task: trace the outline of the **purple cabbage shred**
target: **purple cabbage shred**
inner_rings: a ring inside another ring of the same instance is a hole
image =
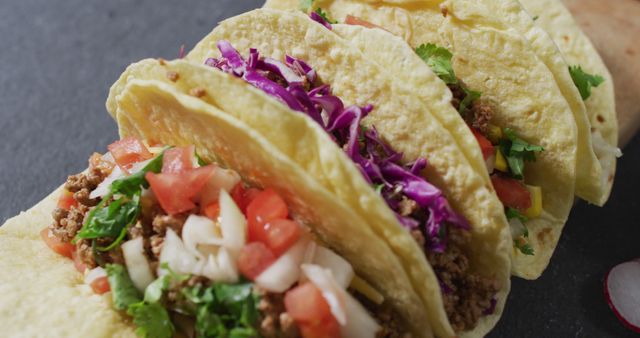
[[[318,123],[346,153],[351,158],[367,181],[378,190],[403,226],[411,230],[417,229],[422,225],[430,250],[440,253],[446,249],[446,224],[452,224],[468,231],[469,225],[465,219],[454,211],[441,191],[420,176],[420,172],[426,168],[427,162],[423,157],[408,165],[402,164],[403,154],[395,151],[382,139],[374,126],[367,127],[361,122],[374,108],[370,105],[362,107],[355,105],[346,107],[340,98],[331,94],[330,85],[316,85],[317,74],[308,64],[303,61],[287,55],[284,62],[268,58],[261,57],[256,49],[250,49],[247,61],[228,41],[220,40],[217,45],[221,55],[220,59],[212,58],[206,59],[205,64],[240,78],[284,103],[291,109],[305,114]],[[426,214],[421,218],[400,215],[400,206],[404,199],[412,200]]]
[[[326,28],[330,30],[332,30],[332,28],[331,24],[327,21],[320,15],[314,11],[310,13],[309,17],[314,21],[321,24]]]

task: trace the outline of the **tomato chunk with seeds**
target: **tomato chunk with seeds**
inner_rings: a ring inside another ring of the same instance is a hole
[[[277,219],[269,222],[265,228],[266,230],[266,245],[272,250],[276,256],[279,256],[288,250],[294,244],[295,244],[300,237],[301,231],[300,225],[296,221],[285,219]]]
[[[323,296],[321,290],[311,283],[307,282],[296,287],[287,292],[284,299],[285,308],[290,317],[297,323],[304,338],[340,338],[338,322],[332,314],[329,305]]]
[[[254,242],[255,243],[250,243],[244,246],[241,251],[238,258],[238,268],[242,275],[251,280],[254,280],[276,260],[275,256],[264,243]]]
[[[524,211],[531,207],[532,203],[531,199],[531,195],[523,183],[515,179],[498,175],[492,175],[491,180],[496,193],[503,205],[522,211]]]
[[[286,219],[288,215],[288,209],[283,199],[272,189],[266,189],[256,195],[254,199],[247,205],[248,237],[250,242],[257,241],[266,242],[267,238],[267,230],[266,228],[269,221],[276,219]]]
[[[495,149],[491,142],[484,136],[481,132],[474,128],[470,128],[478,143],[481,149],[482,155],[483,153],[483,158],[486,160],[495,154]]]
[[[108,281],[108,277],[104,276],[103,277],[99,277],[90,283],[90,285],[93,291],[97,294],[103,294],[110,291],[110,285]]]
[[[66,189],[64,189],[61,194],[58,201],[57,206],[57,207],[62,209],[69,210],[72,206],[77,207],[78,203],[75,199],[72,192],[71,192]]]
[[[134,137],[127,137],[113,143],[108,146],[108,150],[112,155],[116,164],[126,171],[131,168],[131,165],[137,162],[145,161],[153,157],[145,145],[138,139]]]
[[[51,233],[49,228],[44,228],[40,233],[43,240],[47,246],[55,252],[59,254],[68,258],[72,258],[72,256],[76,249],[75,245],[68,243],[63,242],[52,234]]]
[[[180,173],[162,173],[158,174],[151,172],[147,172],[145,177],[148,182],[160,205],[169,215],[173,215],[190,210],[196,206],[193,200],[203,188],[213,174],[215,168],[212,164]]]
[[[162,173],[173,173],[177,174],[188,170],[193,169],[193,163],[195,151],[195,146],[189,146],[187,147],[179,147],[168,149],[164,152],[163,159]]]

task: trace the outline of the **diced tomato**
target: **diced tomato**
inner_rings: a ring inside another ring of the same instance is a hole
[[[108,148],[114,159],[117,165],[121,167],[125,171],[130,170],[131,165],[135,163],[147,160],[153,157],[153,156],[142,142],[138,139],[134,137],[127,137],[109,145]]]
[[[74,199],[73,194],[73,193],[65,189],[64,188],[59,198],[57,205],[57,207],[62,209],[69,210],[73,206],[78,206],[78,202]]]
[[[218,202],[213,202],[208,205],[204,207],[204,215],[213,220],[215,220],[219,217],[220,213],[220,206]]]
[[[189,146],[187,147],[178,147],[169,149],[164,152],[163,159],[162,173],[175,173],[175,174],[192,169],[193,169],[193,162],[195,146]]]
[[[321,290],[311,283],[307,282],[296,287],[286,293],[284,300],[286,311],[299,326],[301,333],[304,338],[340,338],[338,322],[332,314],[329,306],[322,294]]]
[[[233,188],[230,193],[231,196],[234,201],[240,210],[244,213],[245,213],[246,209],[246,204],[244,196],[245,192],[244,186],[243,186],[242,182],[238,182]]]
[[[297,222],[287,219],[277,219],[269,222],[267,226],[265,227],[267,232],[266,237],[266,245],[272,250],[276,256],[279,256],[289,249],[299,238],[301,234],[301,228]]]
[[[317,325],[305,324],[303,323],[299,325],[300,332],[303,338],[340,338],[340,331],[339,324],[336,319],[332,315]]]
[[[145,177],[164,211],[170,215],[174,215],[191,209],[195,207],[193,200],[206,184],[214,172],[216,166],[210,165],[190,170],[178,174],[172,173],[164,173],[156,174],[152,172],[147,172]]]
[[[250,243],[244,246],[241,251],[238,258],[238,270],[247,278],[254,280],[276,260],[275,256],[264,243],[254,242],[255,243]]]
[[[474,128],[470,128],[472,132],[476,138],[479,145],[481,149],[483,156],[483,157],[486,161],[487,159],[495,154],[495,150],[493,145],[492,144],[481,132]]]
[[[76,249],[75,245],[68,243],[63,242],[59,239],[51,234],[49,228],[44,228],[40,233],[43,240],[53,251],[61,255],[66,257],[71,258],[73,253]]]
[[[265,225],[270,221],[276,219],[286,219],[288,215],[288,209],[283,199],[272,189],[266,189],[256,195],[254,199],[248,204],[247,209],[248,231],[248,238],[250,242],[257,241],[266,242],[267,234]]]
[[[80,257],[77,252],[77,250],[74,250],[71,257],[74,263],[75,268],[79,271],[79,272],[84,273],[87,268],[85,263],[84,263]]]
[[[521,182],[515,179],[497,175],[492,175],[491,180],[494,188],[500,200],[505,206],[517,209],[521,211],[524,211],[531,207],[531,196],[525,185]]]
[[[110,285],[108,281],[108,277],[104,276],[103,277],[99,277],[92,281],[90,285],[93,290],[96,294],[103,294],[110,291]]]
[[[384,29],[383,27],[379,26],[367,21],[355,16],[349,15],[347,15],[345,19],[345,23],[349,25],[357,25],[362,26],[368,28],[377,28]]]
[[[243,210],[246,214],[246,209],[251,202],[263,191],[257,188],[247,188],[243,193],[243,201],[245,206],[245,210]]]

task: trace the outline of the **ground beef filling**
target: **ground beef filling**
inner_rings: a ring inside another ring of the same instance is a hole
[[[412,237],[420,244],[440,283],[446,312],[453,329],[458,332],[473,329],[479,318],[491,311],[494,297],[496,293],[500,288],[499,284],[495,278],[488,278],[473,272],[469,271],[469,260],[464,248],[469,245],[471,235],[468,231],[451,226],[447,227],[447,246],[444,253],[435,253],[427,250],[424,234],[419,230],[412,230]]]
[[[492,107],[484,103],[479,100],[475,100],[462,115],[463,118],[468,125],[480,131],[483,135],[487,135],[489,131],[489,124],[493,115]],[[460,84],[449,84],[448,86],[453,95],[451,103],[456,110],[459,110],[460,104],[466,95]]]

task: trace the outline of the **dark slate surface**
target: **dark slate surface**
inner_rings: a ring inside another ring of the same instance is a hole
[[[181,44],[191,47],[220,20],[258,6],[257,1],[157,1],[20,0],[0,2],[0,124],[0,192],[3,197],[0,207],[0,220],[4,220],[31,206],[64,181],[67,174],[78,172],[86,166],[86,160],[93,151],[102,151],[117,135],[115,125],[105,112],[104,103],[109,87],[128,64],[145,57],[176,58]],[[607,206],[601,209],[580,203],[576,206],[550,266],[539,280],[532,282],[515,279],[505,314],[491,337],[538,337],[542,336],[575,337],[620,337],[633,335],[621,326],[607,307],[602,294],[602,278],[606,271],[615,264],[640,255],[638,240],[640,233],[637,221],[639,202],[635,191],[640,188],[640,138],[635,138],[625,150],[625,156],[620,162],[613,195]]]

